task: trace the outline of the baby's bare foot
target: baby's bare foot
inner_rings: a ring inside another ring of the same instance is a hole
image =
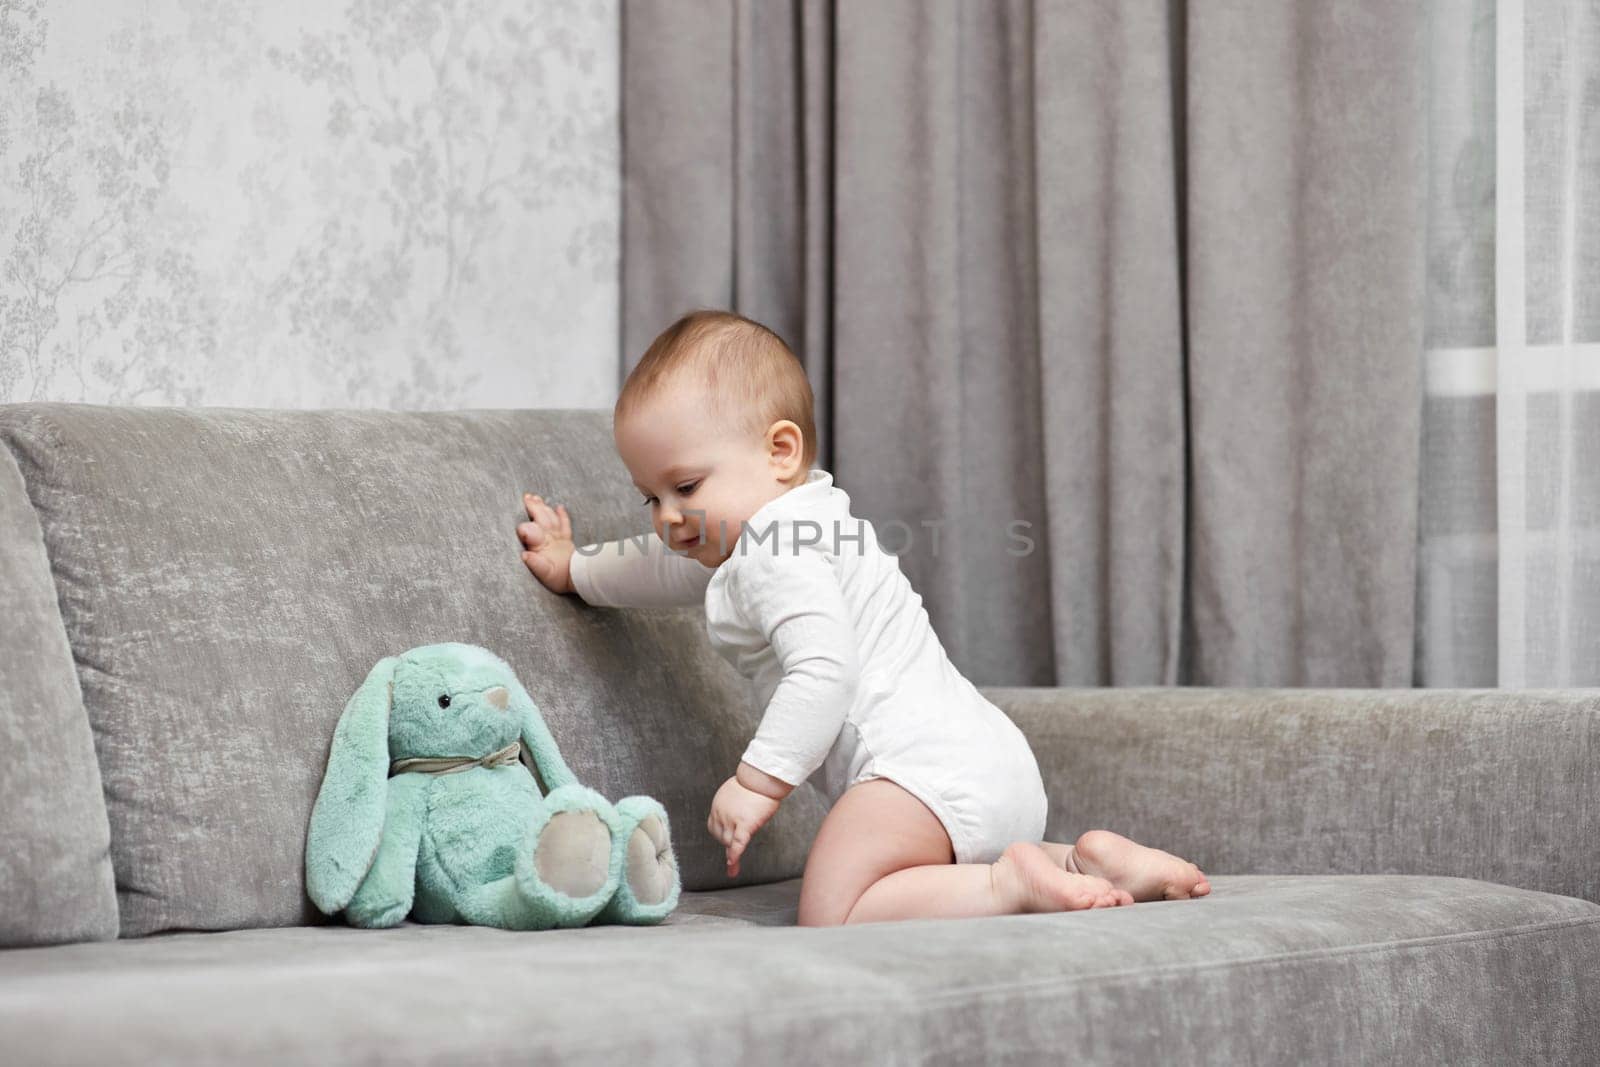
[[[1141,845],[1121,835],[1106,830],[1091,830],[1080,836],[1071,851],[1075,852],[1077,869],[1104,878],[1115,886],[1130,893],[1135,901],[1188,899],[1209,894],[1210,886],[1203,873],[1196,865],[1164,851]],[[1049,855],[1066,870],[1071,871],[1071,859],[1051,850]]]
[[[1013,912],[1048,912],[1116,906],[1131,903],[1133,899],[1101,877],[1068,872],[1056,863],[1036,844],[1018,841],[1008,846],[992,867],[993,885]]]

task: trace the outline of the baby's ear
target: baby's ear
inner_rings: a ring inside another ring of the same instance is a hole
[[[381,659],[347,703],[335,730],[325,775],[313,809],[306,845],[306,880],[308,894],[319,909],[330,916],[346,908],[373,863],[385,822],[389,764],[388,734],[398,656]]]

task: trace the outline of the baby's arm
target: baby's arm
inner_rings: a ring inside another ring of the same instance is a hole
[[[671,552],[655,533],[577,548],[573,542],[571,522],[564,505],[553,509],[535,494],[524,494],[530,521],[519,525],[518,532],[524,546],[523,561],[545,586],[555,593],[575,592],[590,605],[644,607],[703,604],[705,587],[714,571],[685,556]]]
[[[838,583],[826,558],[812,551],[793,556],[756,554],[741,560],[739,571],[731,575],[730,592],[740,612],[761,631],[780,661],[784,674],[734,775],[720,789],[714,799],[707,829],[727,848],[728,874],[737,876],[739,859],[753,834],[770,819],[786,796],[820,766],[837,737],[855,697],[859,674],[855,633]]]
[[[574,591],[588,604],[599,606],[655,607],[703,604],[707,585],[715,571],[694,560],[672,552],[653,531],[642,536],[601,543],[575,550],[570,562],[570,575]]]
[[[744,753],[741,762],[792,787],[806,780],[823,762],[842,728],[859,683],[857,639],[839,584],[826,557],[810,550],[795,555],[755,553],[747,557],[733,576],[732,595],[742,614],[761,632],[776,654],[784,673],[769,702],[756,733]]]

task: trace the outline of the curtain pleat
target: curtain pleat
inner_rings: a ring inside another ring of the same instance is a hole
[[[1187,424],[1180,261],[1182,243],[1177,111],[1182,99],[1181,12],[1166,4],[1104,4],[1089,0],[1043,0],[1035,26],[1040,318],[1042,350],[1039,396],[1044,418],[1036,453],[1047,474],[1048,540],[1056,561],[1050,575],[1057,685],[1178,684],[1185,562]]]
[[[1412,678],[1426,199],[1426,6],[1369,2],[1334,5],[1259,3],[1192,4],[1188,18],[1188,350],[1193,476],[1192,606],[1193,678],[1202,685],[1409,686]]]

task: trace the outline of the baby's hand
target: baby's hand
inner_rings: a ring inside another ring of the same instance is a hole
[[[538,579],[553,592],[564,595],[575,591],[571,581],[570,562],[575,552],[570,519],[563,504],[552,510],[538,495],[524,493],[524,503],[531,521],[518,525],[517,530],[524,547],[522,560]]]
[[[728,877],[737,877],[740,857],[745,850],[751,838],[772,816],[779,808],[781,801],[746,788],[734,777],[730,777],[715,793],[707,826],[710,832],[726,848]]]

